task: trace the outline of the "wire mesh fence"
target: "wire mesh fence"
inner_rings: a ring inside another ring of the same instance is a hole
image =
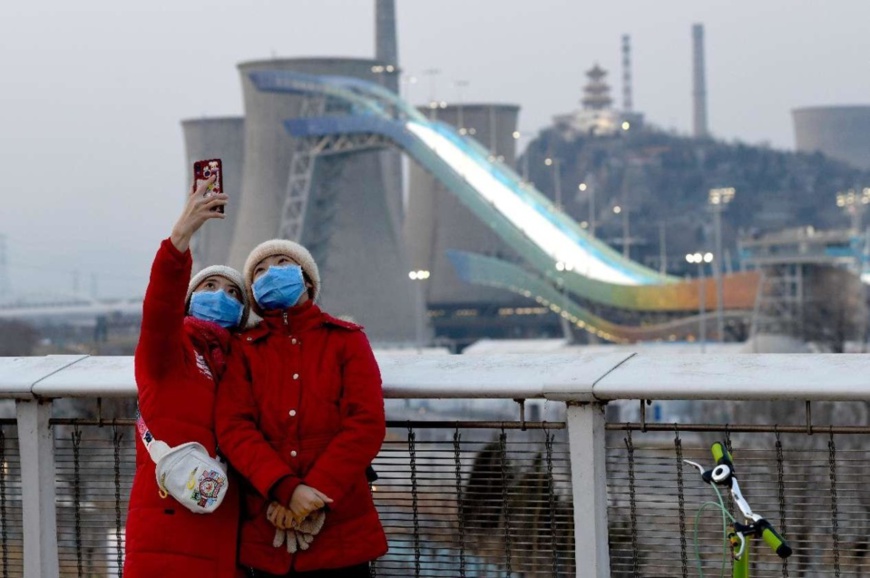
[[[135,467],[134,429],[130,426],[55,425],[56,492],[58,527],[58,553],[61,576],[94,577],[122,576],[125,528],[128,501]]]
[[[721,516],[713,509],[706,510],[696,523],[696,517],[703,503],[717,500],[712,488],[703,482],[697,470],[681,460],[692,460],[710,469],[714,464],[709,448],[713,441],[724,441],[732,452],[740,486],[753,511],[770,520],[789,542],[795,554],[784,562],[762,541],[753,539],[750,560],[752,575],[806,577],[829,576],[864,576],[870,569],[867,553],[870,525],[870,489],[867,484],[869,450],[860,446],[867,436],[858,434],[782,433],[772,425],[767,433],[730,434],[725,426],[721,432],[611,432],[607,455],[611,562],[612,576],[699,576],[699,564],[707,576],[719,576],[724,563],[726,575],[731,573],[730,554],[722,551],[725,545]],[[729,496],[723,493],[730,513],[735,513]]]
[[[723,562],[728,575],[731,561],[723,553],[722,521],[712,509],[699,517],[695,547],[695,517],[702,504],[716,496],[684,458],[711,468],[710,444],[718,439],[731,446],[741,487],[754,510],[769,519],[789,541],[795,554],[785,563],[759,541],[752,541],[752,570],[760,576],[870,576],[870,497],[867,434],[862,428],[806,432],[770,425],[743,434],[725,426],[704,426],[705,431],[639,431],[640,424],[608,424],[607,457],[611,568],[613,577],[698,577],[697,558],[707,576],[719,576]],[[373,575],[387,577],[557,577],[577,575],[574,538],[570,460],[564,423],[529,423],[525,431],[518,422],[393,422],[374,466],[380,477],[371,487],[390,542],[390,552],[373,565]],[[64,419],[54,424],[59,558],[62,576],[122,576],[123,532],[135,460],[134,431],[129,421],[92,426],[93,420]],[[16,427],[10,421],[0,423],[0,577],[22,576],[22,520],[20,463]]]
[[[22,576],[23,572],[23,544],[22,519],[21,476],[20,457],[15,420],[0,420],[0,577]]]
[[[405,430],[393,429],[374,465],[380,477],[376,485],[376,502],[390,540],[390,552],[375,564],[374,571],[377,576],[488,577],[519,576],[534,577],[575,575],[573,525],[569,455],[564,433],[558,429],[456,429],[432,430],[418,424]]]

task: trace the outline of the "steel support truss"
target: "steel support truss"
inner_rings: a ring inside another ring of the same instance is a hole
[[[295,140],[288,179],[288,184],[278,234],[279,238],[301,242],[311,197],[312,183],[317,156],[355,153],[380,149],[391,146],[391,141],[382,135],[366,133],[299,138]],[[303,116],[316,116],[323,113],[325,107],[323,99],[305,99],[309,104],[303,107]]]

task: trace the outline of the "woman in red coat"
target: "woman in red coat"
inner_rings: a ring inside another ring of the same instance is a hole
[[[255,577],[288,576],[369,578],[369,563],[387,552],[386,538],[369,489],[366,470],[379,451],[385,435],[384,405],[379,370],[367,339],[360,326],[331,317],[314,304],[321,287],[317,263],[305,248],[291,241],[273,240],[259,245],[248,258],[243,273],[252,308],[264,318],[259,325],[241,334],[226,377],[218,391],[216,426],[221,449],[235,469],[249,482],[244,488],[239,561]],[[314,529],[305,529],[311,520],[318,521]],[[326,520],[317,534],[320,517]]]
[[[204,186],[192,192],[170,238],[163,241],[153,263],[150,282],[145,297],[140,337],[135,356],[135,371],[141,415],[154,437],[172,447],[188,442],[200,442],[213,457],[216,451],[213,416],[217,382],[224,373],[231,338],[228,330],[241,326],[246,315],[242,276],[228,267],[209,267],[190,279],[192,263],[188,242],[206,220],[224,217],[212,209],[226,204],[226,195],[204,196]],[[217,578],[229,578],[237,574],[236,552],[239,509],[237,484],[232,479],[222,504],[211,514],[195,514],[165,494],[161,497],[155,477],[155,466],[141,438],[137,440],[136,471],[131,492],[126,530],[126,551],[124,574],[126,578],[190,576]]]

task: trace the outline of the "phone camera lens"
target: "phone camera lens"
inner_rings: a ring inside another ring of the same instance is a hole
[[[210,177],[211,173],[211,171],[207,168],[203,170],[203,176],[207,178]]]

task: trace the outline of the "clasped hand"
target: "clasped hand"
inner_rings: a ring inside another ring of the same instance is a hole
[[[267,518],[276,528],[276,534],[272,545],[277,548],[285,544],[288,552],[293,553],[299,550],[307,550],[315,537],[320,531],[325,521],[325,506],[333,501],[328,496],[309,486],[300,484],[293,493],[289,507],[285,507],[277,502],[272,502],[267,509]]]

